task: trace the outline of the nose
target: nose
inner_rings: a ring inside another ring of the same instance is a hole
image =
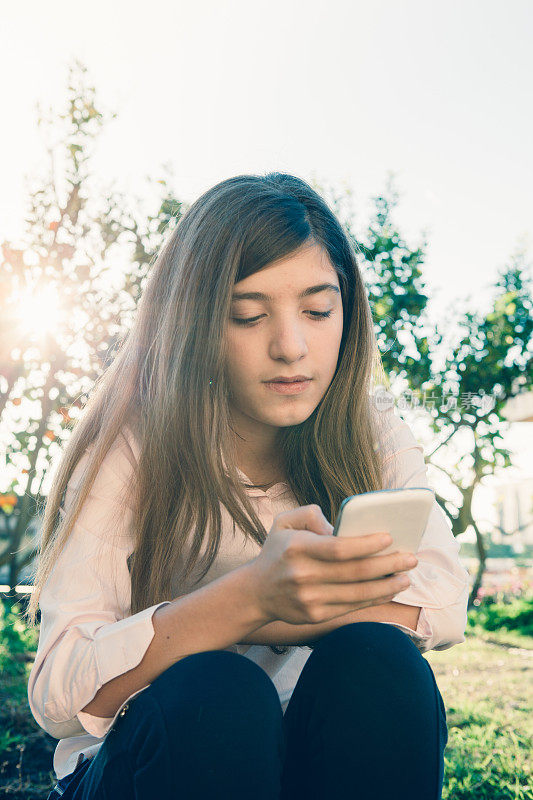
[[[275,360],[281,359],[288,363],[293,363],[303,358],[308,352],[308,347],[302,326],[296,321],[286,320],[277,325],[271,340],[269,350],[269,355]]]

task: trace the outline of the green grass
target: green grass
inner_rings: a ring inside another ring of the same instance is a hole
[[[531,781],[531,750],[533,741],[532,682],[533,637],[514,630],[488,630],[469,623],[478,618],[475,611],[470,617],[465,642],[444,651],[431,651],[423,655],[431,665],[446,707],[449,735],[445,756],[443,800],[533,800]],[[38,638],[36,631],[27,631],[17,616],[16,609],[2,615],[0,606],[0,800],[43,800],[55,782],[52,760],[57,741],[39,728],[31,715],[27,701],[27,681]]]
[[[487,631],[480,627],[468,627],[465,642],[444,651],[431,651],[425,654],[433,670],[446,707],[449,737],[445,753],[443,800],[489,800],[497,799],[530,800],[533,796],[531,777],[531,750],[533,738],[532,696],[533,637],[511,632]]]

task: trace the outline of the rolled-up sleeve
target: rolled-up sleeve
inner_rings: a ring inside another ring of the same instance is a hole
[[[127,558],[134,551],[130,534],[131,508],[125,499],[127,483],[131,478],[131,455],[124,440],[123,446],[116,447],[106,455],[73,529],[42,590],[39,601],[41,618],[38,648],[28,681],[28,698],[31,711],[38,724],[56,739],[88,733],[99,738],[104,737],[115,718],[96,717],[81,710],[94,698],[100,687],[115,677],[128,671],[140,663],[154,635],[153,614],[157,608],[171,601],[157,603],[133,615],[129,615],[131,587]],[[87,458],[84,454],[69,482],[64,503],[65,509],[71,501],[76,479]]]
[[[394,602],[420,607],[421,611],[416,631],[403,625],[396,625],[410,636],[421,652],[447,649],[464,641],[467,622],[467,608],[469,593],[469,573],[459,560],[460,544],[453,535],[450,524],[443,510],[435,498],[416,556],[418,560],[417,566],[408,572],[413,584],[393,597]],[[386,410],[380,412],[385,423],[385,437],[382,442],[384,457],[384,488],[419,487],[430,488],[422,446],[416,439],[409,426],[396,412],[392,406]]]

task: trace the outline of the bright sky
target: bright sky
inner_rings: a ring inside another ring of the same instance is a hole
[[[0,67],[3,114],[0,155],[0,238],[15,241],[22,228],[29,179],[44,172],[46,153],[36,125],[36,102],[60,110],[65,99],[68,62],[76,56],[86,64],[102,105],[120,114],[100,138],[95,163],[100,176],[139,196],[147,196],[146,176],[160,177],[162,164],[172,164],[176,195],[189,202],[221,179],[244,172],[287,171],[341,190],[352,188],[357,231],[364,232],[372,196],[385,188],[388,171],[394,171],[401,198],[395,215],[401,232],[413,248],[427,231],[428,245],[424,274],[431,290],[434,313],[441,320],[460,308],[470,294],[478,307],[486,297],[486,287],[519,247],[533,254],[533,81],[533,3],[529,0],[450,0],[445,4],[422,0],[331,0],[193,0],[154,0],[147,6],[130,2],[96,0],[82,6],[59,0],[46,4],[31,0],[3,5],[0,23]]]

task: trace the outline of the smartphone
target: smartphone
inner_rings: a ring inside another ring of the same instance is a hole
[[[403,488],[373,491],[347,497],[343,500],[336,518],[333,535],[340,536],[357,536],[380,532],[388,532],[392,537],[392,543],[375,554],[384,555],[397,551],[416,553],[425,529],[435,496],[432,489],[425,487],[409,487]]]

